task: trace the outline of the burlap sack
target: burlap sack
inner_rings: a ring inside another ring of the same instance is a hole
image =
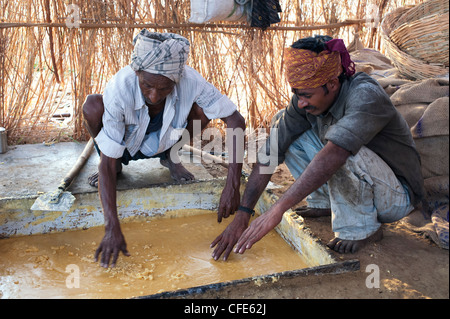
[[[424,179],[436,176],[449,176],[449,84],[448,80],[442,79],[430,79],[422,81],[402,84],[390,97],[393,103],[404,117],[411,128],[411,132],[422,160],[422,171]]]
[[[395,106],[406,104],[421,103],[431,103],[438,99],[442,97],[448,97],[449,91],[449,83],[448,79],[427,79],[429,80],[417,81],[405,81],[401,82],[398,80],[394,80],[398,88],[395,93],[391,95],[391,100]],[[386,80],[385,82],[378,80],[386,85]]]
[[[420,119],[417,122],[411,129],[412,134],[414,139],[418,139],[426,137],[439,136],[449,136],[449,97],[447,96],[445,97],[441,97],[436,99],[428,105]],[[447,94],[448,92],[448,86],[447,88]]]
[[[449,77],[431,79],[420,81],[411,81],[400,77],[388,59],[378,51],[364,49],[351,52],[352,58],[356,65],[357,71],[366,72],[377,80],[391,98],[393,103],[408,123],[422,161],[422,171],[427,197],[427,201],[431,211],[427,212],[416,210],[408,216],[402,220],[403,225],[414,231],[421,233],[430,238],[438,245],[443,248],[448,249],[449,215]]]
[[[364,72],[371,75],[373,77],[378,79],[378,77],[382,78],[397,73],[396,69],[394,67],[389,59],[379,52],[375,50],[371,49],[362,49],[351,52],[351,56],[352,60],[355,64],[356,68],[356,72]]]
[[[420,119],[424,113],[428,106],[428,104],[426,103],[411,103],[413,104],[408,104],[400,105],[396,106],[397,109],[401,114],[404,118],[408,124],[408,126],[412,128]]]

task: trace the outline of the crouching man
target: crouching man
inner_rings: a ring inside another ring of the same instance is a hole
[[[181,146],[179,142],[185,129],[193,137],[195,120],[204,129],[212,119],[222,119],[228,128],[245,130],[245,122],[234,104],[196,71],[186,65],[190,44],[188,40],[176,34],[166,33],[152,33],[144,29],[135,38],[131,64],[123,68],[108,82],[103,95],[94,95],[88,96],[83,107],[85,123],[91,136],[95,138],[95,145],[100,156],[99,171],[88,178],[92,186],[98,187],[105,220],[105,235],[95,254],[95,261],[101,256],[100,263],[102,267],[115,266],[120,252],[129,256],[124,237],[121,230],[117,212],[116,194],[117,176],[122,170],[122,165],[126,165],[131,161],[152,158],[160,158],[161,164],[169,168],[172,177],[178,181],[195,179],[193,175],[183,166],[177,156],[177,152]],[[233,151],[236,158],[230,159],[227,181],[221,196],[218,213],[218,220],[229,217],[238,208],[240,200],[239,190],[242,165],[242,158],[238,158],[240,153]],[[236,148],[237,141],[231,147]],[[173,146],[179,147],[172,151]]]
[[[354,253],[369,241],[381,240],[382,236],[381,224],[393,222],[405,217],[423,200],[424,192],[420,159],[407,123],[393,105],[389,97],[375,80],[363,72],[355,74],[354,65],[342,40],[323,36],[298,40],[285,53],[288,80],[293,92],[291,103],[274,118],[269,138],[259,152],[259,159],[251,174],[238,211],[232,222],[222,234],[210,245],[215,248],[213,258],[218,259],[222,255],[226,260],[231,252],[243,253],[279,224],[285,212],[306,198],[308,205],[300,210],[299,214],[305,216],[317,216],[332,215],[332,228],[336,237],[327,245],[339,253]],[[266,165],[274,161],[275,165],[285,162],[296,181],[270,209],[248,226],[250,215],[259,198],[270,180],[273,170]]]

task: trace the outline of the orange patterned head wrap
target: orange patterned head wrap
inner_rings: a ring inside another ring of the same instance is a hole
[[[350,59],[348,53],[342,40],[337,39],[327,42],[329,49],[318,53],[308,50],[292,48],[285,49],[285,56],[287,72],[287,77],[291,87],[297,89],[310,89],[320,87],[327,83],[332,79],[339,76],[344,71],[349,76],[354,74],[354,64]],[[346,64],[343,69],[343,61]]]

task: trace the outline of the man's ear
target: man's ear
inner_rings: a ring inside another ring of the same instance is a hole
[[[328,90],[331,92],[335,92],[340,89],[340,82],[338,77],[336,77],[332,79],[327,83]]]

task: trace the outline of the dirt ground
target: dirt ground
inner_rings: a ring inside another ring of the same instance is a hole
[[[361,262],[359,271],[335,275],[317,275],[301,277],[283,278],[274,283],[257,286],[253,283],[249,283],[237,286],[227,287],[219,291],[210,291],[198,296],[190,296],[196,298],[208,298],[283,299],[319,299],[323,298],[330,299],[449,299],[449,254],[448,250],[441,249],[430,240],[410,231],[397,223],[382,225],[384,238],[379,242],[370,244],[355,254],[349,254],[341,255],[330,250],[337,260],[348,260],[357,259]],[[305,218],[305,224],[324,246],[334,237],[331,227],[331,217],[322,217],[318,218]],[[284,187],[273,192],[279,196],[295,181],[285,165],[281,165],[272,178],[272,182]],[[218,165],[205,165],[213,176],[226,176],[226,170]],[[373,284],[374,267],[369,265],[378,265],[380,283],[379,287],[368,288],[366,281]]]

